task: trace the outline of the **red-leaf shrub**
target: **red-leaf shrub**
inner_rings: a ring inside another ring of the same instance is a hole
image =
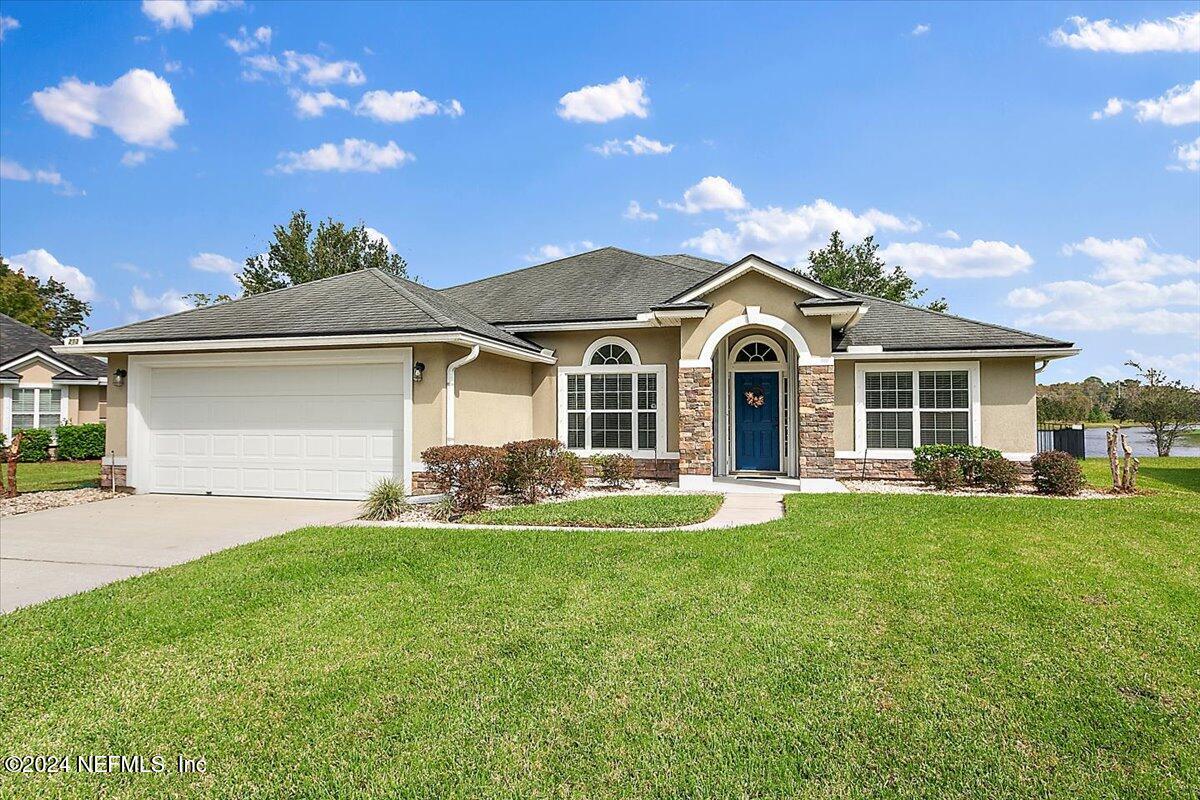
[[[543,438],[511,442],[503,446],[504,460],[501,478],[501,483],[507,491],[517,495],[526,503],[535,503],[552,490],[555,479],[555,460],[561,450],[562,443],[555,439]]]
[[[594,455],[591,460],[596,476],[607,486],[617,488],[629,485],[633,478],[635,466],[634,460],[630,456],[622,454]]]
[[[582,488],[586,482],[586,477],[582,461],[576,454],[561,449],[555,456],[551,470],[551,480],[549,486],[550,495],[560,496],[570,491]]]
[[[922,475],[922,480],[929,485],[941,490],[952,490],[961,487],[965,481],[961,463],[956,457],[939,457],[929,461]]]
[[[1080,465],[1072,455],[1061,451],[1049,451],[1035,456],[1031,461],[1034,485],[1039,493],[1051,495],[1070,496],[1078,494],[1083,487],[1084,479]]]
[[[1011,460],[1001,457],[987,459],[982,462],[979,469],[978,483],[990,491],[1005,493],[1012,492],[1020,482],[1020,475],[1017,465]]]
[[[422,458],[438,490],[451,500],[451,506],[455,515],[483,509],[492,495],[503,464],[503,453],[502,449],[472,445],[449,445],[429,448],[422,452]]]

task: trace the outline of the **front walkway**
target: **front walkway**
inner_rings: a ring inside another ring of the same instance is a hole
[[[76,593],[308,525],[328,525],[345,521],[360,514],[360,503],[348,501],[159,495],[137,495],[5,517],[0,525],[0,614],[20,607]]]

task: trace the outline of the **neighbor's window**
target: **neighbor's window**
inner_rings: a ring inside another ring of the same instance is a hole
[[[864,374],[864,401],[866,412],[866,447],[872,449],[911,449],[916,444],[970,444],[970,380],[967,370],[895,371],[868,372]]]
[[[614,450],[619,451],[656,450],[661,425],[658,395],[662,366],[642,366],[628,349],[618,344],[609,343],[597,348],[584,367],[564,368],[562,378],[565,382],[566,442],[568,449],[586,451]]]
[[[61,410],[62,390],[42,388],[15,388],[12,392],[12,408],[11,431],[34,428],[53,429],[57,428],[61,420]]]

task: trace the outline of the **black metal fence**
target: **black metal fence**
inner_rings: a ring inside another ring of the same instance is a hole
[[[1045,428],[1038,428],[1037,433],[1037,452],[1041,453],[1055,450],[1066,452],[1077,458],[1084,458],[1086,454],[1085,441],[1085,432],[1082,425]]]

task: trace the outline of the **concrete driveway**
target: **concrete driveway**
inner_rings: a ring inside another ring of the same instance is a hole
[[[355,518],[360,511],[357,501],[272,499],[165,495],[138,495],[0,518],[0,613],[58,597],[70,595],[166,566],[183,563],[217,551],[308,525],[334,524]]]

